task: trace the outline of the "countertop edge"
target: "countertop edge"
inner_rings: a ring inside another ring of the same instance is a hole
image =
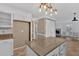
[[[45,56],[55,49],[59,46],[65,42],[66,42],[66,40],[64,41],[51,50],[50,51],[43,55],[38,54],[34,49],[29,46],[30,45],[26,43],[35,53],[39,56]]]

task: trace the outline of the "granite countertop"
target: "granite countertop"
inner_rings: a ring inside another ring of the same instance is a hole
[[[41,37],[43,38],[40,37],[36,39],[34,39],[34,40],[30,42],[26,42],[26,43],[38,56],[42,56],[46,55],[52,51],[57,47],[66,41],[64,38],[53,38],[51,37],[47,38]]]

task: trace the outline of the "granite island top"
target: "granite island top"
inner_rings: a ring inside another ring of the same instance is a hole
[[[46,38],[39,38],[32,40],[34,41],[26,42],[27,46],[31,48],[38,56],[44,56],[51,52],[52,51],[66,41],[64,38],[57,38],[50,37]]]

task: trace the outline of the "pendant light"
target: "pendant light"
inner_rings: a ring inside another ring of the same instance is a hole
[[[53,4],[51,3],[41,3],[39,6],[39,12],[45,11],[46,16],[48,14],[50,14],[52,17],[52,13],[53,14],[57,15],[57,10]]]
[[[74,14],[74,17],[72,21],[78,21],[76,18],[76,13],[72,13]]]

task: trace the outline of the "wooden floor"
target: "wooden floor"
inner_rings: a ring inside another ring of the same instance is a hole
[[[15,49],[13,54],[15,55],[12,56],[26,56],[27,55],[26,51],[26,47],[21,48],[16,50]]]
[[[67,41],[68,47],[66,56],[79,56],[79,41],[75,39],[71,39],[67,40],[68,42]]]

